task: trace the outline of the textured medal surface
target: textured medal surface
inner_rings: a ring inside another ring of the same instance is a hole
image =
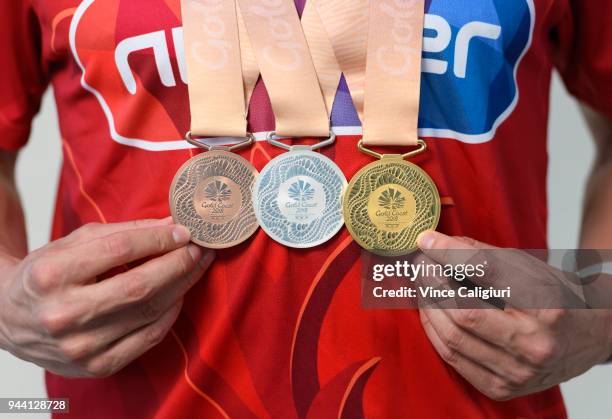
[[[280,155],[268,163],[259,176],[253,189],[253,200],[256,214],[260,225],[272,239],[289,247],[302,248],[313,247],[330,240],[343,226],[342,195],[347,182],[342,172],[332,160],[320,154],[307,150],[295,150]]]
[[[383,256],[397,256],[409,253],[417,247],[415,238],[423,231],[436,228],[440,214],[440,199],[436,186],[428,175],[417,166],[398,158],[383,158],[364,167],[352,179],[348,186],[344,199],[343,207],[347,228],[353,237],[364,249]]]
[[[197,155],[185,163],[176,174],[170,190],[170,206],[172,215],[175,222],[185,226],[191,231],[192,241],[204,247],[216,249],[226,248],[239,244],[248,238],[256,231],[258,226],[252,204],[251,189],[258,174],[256,169],[245,159],[234,153],[218,150],[214,150]]]

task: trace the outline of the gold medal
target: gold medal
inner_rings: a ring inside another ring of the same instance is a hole
[[[344,217],[348,230],[357,243],[370,252],[383,256],[398,256],[406,254],[417,248],[416,239],[420,232],[436,228],[439,220],[441,208],[439,193],[432,179],[419,167],[403,159],[408,155],[382,155],[365,150],[369,154],[381,157],[378,161],[371,163],[359,171],[349,183],[343,202]]]
[[[170,206],[173,219],[176,223],[183,225],[191,231],[193,242],[206,248],[219,249],[235,246],[249,238],[257,229],[258,225],[252,203],[251,190],[258,173],[251,163],[237,154],[222,150],[214,150],[197,155],[186,162],[175,175],[170,191]]]

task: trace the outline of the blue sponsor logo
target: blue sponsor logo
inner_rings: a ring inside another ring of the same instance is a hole
[[[519,92],[516,77],[521,60],[530,47],[535,20],[534,0],[487,0],[464,2],[453,0],[427,0],[426,5],[425,28],[424,32],[421,98],[419,125],[419,134],[424,137],[452,138],[471,143],[479,143],[491,140],[497,129],[513,111],[518,101]],[[342,102],[350,99],[346,85],[342,80],[332,119],[340,125],[352,125],[359,120],[355,114],[348,116]]]
[[[535,16],[532,0],[509,1],[505,0],[495,0],[464,3],[450,0],[431,0],[425,20],[421,109],[419,123],[423,136],[446,137],[461,139],[468,142],[490,141],[498,127],[512,112],[518,99],[518,90],[516,74],[520,61],[530,45]]]

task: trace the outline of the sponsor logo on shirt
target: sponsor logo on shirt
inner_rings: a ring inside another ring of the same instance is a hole
[[[471,143],[485,142],[493,138],[497,129],[513,111],[518,101],[517,71],[521,60],[531,44],[535,15],[533,0],[519,0],[515,1],[497,0],[466,2],[432,0],[425,18],[424,47],[422,71],[421,106],[419,122],[420,134],[426,137],[452,138]]]
[[[70,26],[70,41],[73,54],[82,71],[81,85],[97,98],[108,120],[111,137],[119,143],[153,151],[190,148],[182,139],[189,128],[187,78],[179,0],[134,0],[127,2],[116,0],[83,0],[77,10]],[[424,137],[449,138],[468,143],[481,143],[493,139],[497,129],[512,113],[518,102],[519,91],[516,77],[519,65],[531,42],[535,19],[534,0],[505,1],[501,0],[476,1],[468,7],[463,3],[440,0],[432,0],[427,3],[424,34],[419,134]],[[332,115],[332,121],[338,134],[359,135],[362,130],[348,94],[338,94]],[[263,139],[266,134],[260,133],[256,138]],[[341,82],[340,93],[347,87]]]

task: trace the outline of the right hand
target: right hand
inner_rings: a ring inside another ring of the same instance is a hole
[[[113,374],[160,342],[170,330],[180,312],[184,295],[200,278],[214,258],[214,253],[189,243],[189,231],[184,227],[171,224],[170,219],[138,221],[114,224],[88,224],[65,237],[29,254],[25,259],[8,262],[0,267],[0,346],[20,358],[34,363],[56,374],[75,377],[105,377]],[[98,281],[98,277],[117,267],[152,256],[146,263],[110,278]]]

